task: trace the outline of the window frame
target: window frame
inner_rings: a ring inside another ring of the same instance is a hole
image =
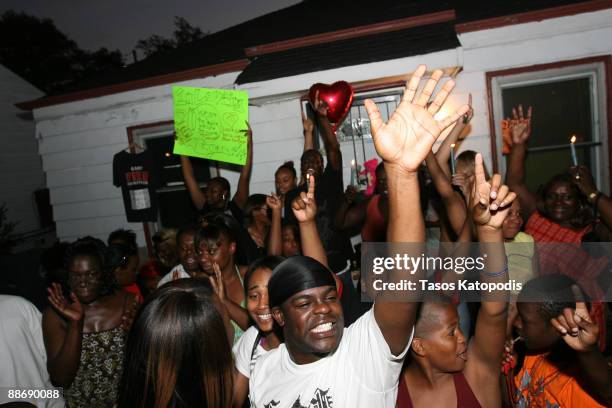
[[[601,153],[594,156],[595,165],[600,171],[594,174],[595,182],[603,192],[608,193],[612,190],[612,170],[610,166],[612,159],[612,143],[609,132],[612,128],[612,92],[610,88],[612,80],[612,55],[600,56],[543,64],[486,72],[486,80],[489,116],[489,124],[492,162],[494,171],[505,174],[505,164],[501,150],[502,143],[501,136],[501,122],[503,118],[503,110],[502,93],[503,89],[528,85],[544,84],[557,81],[589,77],[591,81],[591,98],[593,109],[592,125],[593,137],[593,142],[580,143],[581,146],[601,145]],[[560,146],[548,146],[545,150],[559,148]],[[544,150],[537,147],[535,150]]]
[[[146,140],[149,139],[171,135],[174,133],[174,120],[168,120],[127,127],[126,130],[130,151],[136,154],[136,144],[140,147],[144,148]],[[157,221],[153,222],[142,222],[145,237],[148,256],[152,259],[154,255],[152,237],[160,228],[159,211],[157,217]],[[188,189],[184,183],[182,185],[178,185],[167,186],[156,189],[156,193],[183,190]],[[219,176],[219,167],[218,162],[211,162],[215,164],[210,165],[210,177]],[[202,188],[206,183],[198,183]]]

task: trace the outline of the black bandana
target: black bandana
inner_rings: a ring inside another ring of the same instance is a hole
[[[287,259],[278,265],[274,270],[271,278],[268,284],[269,296],[269,306],[274,307],[279,306],[292,296],[304,290],[324,286],[337,286],[332,273],[325,266],[312,258],[304,256],[295,256]]]

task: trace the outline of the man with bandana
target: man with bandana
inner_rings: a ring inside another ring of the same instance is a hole
[[[261,358],[256,364],[249,383],[251,407],[310,407],[314,408],[365,407],[394,407],[402,362],[410,344],[419,302],[401,302],[377,301],[370,310],[345,330],[343,315],[333,276],[323,264],[313,258],[297,256],[287,259],[276,268],[268,284],[270,305],[274,319],[282,327],[285,343]],[[468,110],[467,104],[444,120],[437,121],[433,118],[454,86],[454,80],[447,81],[430,104],[429,100],[442,74],[439,70],[434,71],[419,96],[416,90],[427,68],[421,64],[412,76],[400,104],[386,124],[373,101],[365,101],[371,125],[371,132],[377,152],[384,161],[387,174],[390,221],[387,236],[389,242],[423,243],[425,239],[424,223],[419,201],[418,169],[440,133]],[[317,208],[313,190],[307,193],[302,192],[292,208],[307,211],[310,206]],[[418,279],[422,272],[407,276],[401,271],[391,271],[389,277],[392,283],[403,279]],[[303,245],[313,244],[303,237]]]

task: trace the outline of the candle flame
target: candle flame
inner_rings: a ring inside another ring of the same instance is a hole
[[[573,135],[570,140],[570,141],[572,144],[576,142],[576,137],[577,136]]]
[[[455,146],[455,143],[453,143],[449,146],[452,148],[456,147]]]
[[[355,161],[353,158],[351,161],[351,166],[355,166]]]

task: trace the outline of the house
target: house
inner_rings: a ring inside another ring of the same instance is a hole
[[[35,192],[45,188],[45,175],[43,171],[41,159],[39,155],[34,123],[31,113],[22,111],[16,107],[15,103],[29,99],[39,98],[45,94],[4,66],[0,64],[0,143],[1,147],[0,156],[0,205],[5,203],[7,211],[7,221],[16,223],[14,233],[19,238],[40,236],[41,226]],[[21,247],[26,243],[22,240]],[[42,195],[38,193],[39,201]]]
[[[87,234],[105,238],[109,232],[119,227],[135,229],[142,244],[161,223],[128,224],[119,190],[112,185],[112,155],[128,146],[128,140],[148,145],[148,141],[173,135],[172,85],[246,90],[250,98],[249,119],[254,132],[254,162],[250,192],[270,193],[275,169],[288,158],[298,162],[302,147],[301,115],[307,90],[315,82],[351,81],[357,94],[341,140],[347,184],[351,158],[360,163],[375,156],[361,104],[367,95],[391,111],[398,99],[407,74],[420,63],[444,70],[447,76],[457,76],[459,82],[446,110],[465,102],[471,92],[475,112],[469,136],[460,148],[482,151],[488,165],[504,172],[500,123],[516,102],[535,103],[534,125],[541,124],[528,170],[534,176],[546,175],[550,164],[569,165],[569,133],[579,134],[579,158],[590,167],[603,191],[610,192],[608,129],[612,119],[611,104],[612,0],[573,1],[529,0],[476,2],[418,1],[384,1],[380,2],[308,0],[205,37],[183,48],[152,57],[105,76],[74,84],[58,93],[18,104],[21,109],[32,111],[59,238],[68,241]],[[239,173],[223,166],[211,166],[210,171],[227,177],[234,186]],[[160,194],[183,189],[180,185],[168,185]]]

